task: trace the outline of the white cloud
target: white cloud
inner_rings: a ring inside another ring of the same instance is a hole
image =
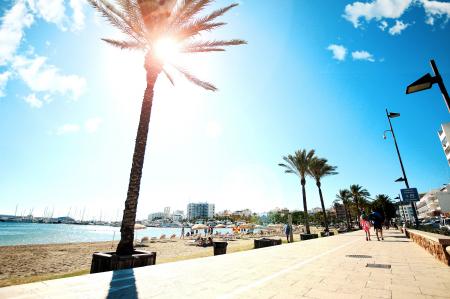
[[[28,3],[32,11],[47,22],[57,24],[58,28],[64,31],[68,29],[65,26],[66,19],[65,10],[64,0],[28,0]]]
[[[426,13],[427,17],[426,23],[430,25],[434,25],[435,19],[438,18],[445,17],[445,22],[447,22],[450,17],[450,3],[448,2],[433,1],[427,0],[421,0],[422,3]]]
[[[367,21],[369,21],[373,19],[380,20],[384,18],[388,18],[395,19],[401,17],[406,10],[411,4],[414,1],[410,0],[376,0],[369,3],[355,2],[351,4],[346,5],[345,10],[343,17],[352,23],[354,26],[356,28],[360,26],[360,19],[363,18]]]
[[[47,58],[42,56],[36,56],[33,58],[27,58],[23,56],[15,56],[12,66],[13,70],[17,72],[21,78],[33,92],[43,92],[58,93],[64,95],[69,94],[73,99],[77,99],[84,91],[86,84],[85,79],[76,75],[62,75],[57,67],[46,63]]]
[[[5,64],[12,59],[23,38],[24,34],[24,29],[31,26],[34,20],[33,15],[29,13],[27,7],[23,1],[19,1],[8,11],[7,11],[1,19],[0,34],[0,66]]]
[[[411,24],[406,24],[401,21],[396,20],[396,24],[389,29],[389,34],[394,35],[398,35],[410,25]]]
[[[63,125],[57,129],[56,134],[58,135],[62,135],[66,134],[75,133],[79,131],[80,130],[80,126],[76,124],[65,124]]]
[[[29,104],[32,108],[41,108],[43,104],[43,101],[39,100],[36,96],[35,94],[31,94],[25,97],[24,98],[25,102]]]
[[[347,54],[347,50],[344,46],[340,45],[332,44],[327,47],[327,50],[329,50],[333,52],[333,58],[340,61],[344,61]]]
[[[374,62],[375,61],[373,55],[366,51],[356,51],[352,52],[352,58],[355,60],[365,60],[370,62]]]
[[[95,133],[100,125],[102,121],[102,119],[98,117],[96,117],[94,118],[88,119],[84,124],[84,126],[85,130],[89,133]]]
[[[76,31],[80,30],[84,28],[84,24],[85,16],[83,11],[83,7],[85,2],[85,0],[70,0],[70,8],[71,6],[73,12],[72,16],[73,22],[71,29],[74,31]]]
[[[383,32],[388,26],[388,23],[387,22],[383,20],[383,21],[380,22],[379,27]]]
[[[11,72],[7,71],[6,72],[0,73],[0,97],[1,97],[5,96],[4,90],[5,90],[7,82],[11,74]]]

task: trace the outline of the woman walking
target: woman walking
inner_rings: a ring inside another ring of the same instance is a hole
[[[368,217],[365,213],[365,211],[362,211],[361,213],[360,220],[360,224],[362,228],[365,232],[366,237],[366,241],[370,241],[371,240],[370,231],[370,222],[368,221]]]

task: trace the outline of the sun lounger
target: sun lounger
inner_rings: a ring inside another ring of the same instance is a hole
[[[176,241],[176,236],[174,233],[172,236],[171,234],[170,241]]]

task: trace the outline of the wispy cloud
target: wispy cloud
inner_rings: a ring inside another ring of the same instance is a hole
[[[360,26],[360,19],[365,19],[366,21],[370,21],[373,19],[380,20],[384,18],[388,18],[395,19],[401,17],[411,4],[413,0],[376,0],[369,3],[357,2],[350,4],[346,5],[345,10],[343,17],[352,23],[354,26],[356,28]]]
[[[66,13],[66,6],[63,0],[17,0],[8,11],[6,10],[0,20],[0,66],[6,67],[7,71],[0,74],[0,96],[5,96],[6,92],[6,84],[10,78],[23,80],[33,93],[37,100],[38,92],[67,94],[76,100],[83,92],[86,84],[85,79],[75,75],[62,75],[57,67],[51,65],[46,62],[46,57],[34,55],[33,50],[29,50],[17,55],[18,50],[25,39],[25,29],[32,26],[38,18],[43,20],[48,23],[52,23],[57,25],[59,29],[64,30],[70,29],[73,31],[80,30],[84,24],[84,15],[83,8],[85,4],[85,0],[70,0],[69,5],[73,13],[70,18]],[[26,96],[29,100],[34,99],[30,96]]]
[[[31,58],[28,58],[24,56],[16,56],[12,65],[12,68],[33,92],[37,92],[58,93],[64,95],[69,95],[75,100],[84,92],[86,84],[85,79],[76,75],[63,75],[57,67],[47,63],[47,58],[42,56],[35,56]]]
[[[84,126],[85,130],[89,133],[95,133],[98,129],[102,121],[102,119],[98,117],[93,117],[95,118],[87,119],[89,120],[85,121]]]
[[[347,49],[344,46],[340,45],[332,44],[328,46],[327,49],[328,50],[332,51],[333,55],[333,58],[339,61],[344,61],[346,57],[347,53]]]
[[[1,19],[0,34],[0,66],[5,65],[12,59],[24,36],[24,29],[31,26],[34,21],[34,17],[28,10],[24,2],[19,0],[11,9],[7,11]]]
[[[75,133],[80,131],[80,126],[77,124],[64,124],[57,129],[56,134],[59,135],[63,135],[68,134]]]
[[[396,20],[396,24],[389,29],[389,34],[394,35],[398,35],[410,25],[408,24],[406,24],[401,21]]]
[[[430,25],[434,25],[436,19],[443,18],[446,25],[450,17],[450,2],[431,0],[372,0],[374,1],[364,3],[357,1],[351,4],[345,6],[343,17],[353,24],[355,28],[361,27],[361,20],[368,22],[375,20],[380,22],[379,28],[384,31],[387,26],[387,22],[382,19],[393,19],[395,20],[403,16],[403,15],[411,6],[421,6],[424,10],[426,17],[427,17],[425,22]],[[392,35],[398,34],[403,30],[411,24],[405,24],[405,27],[396,23],[388,32]]]
[[[365,60],[370,62],[374,62],[375,60],[373,56],[373,55],[368,52],[363,50],[364,51],[356,51],[352,52],[352,58],[355,60]]]
[[[24,98],[25,102],[29,104],[31,108],[41,108],[44,102],[37,98],[35,94],[31,94],[25,97]]]
[[[388,23],[387,22],[383,20],[384,21],[381,21],[378,27],[383,31],[388,27]]]
[[[6,72],[0,73],[0,97],[6,96],[5,95],[4,91],[8,80],[11,74],[11,72],[7,71]]]
[[[436,17],[437,18],[445,18],[445,22],[449,21],[450,15],[450,3],[448,2],[433,1],[427,0],[421,0],[422,3],[424,7],[426,15],[427,15],[426,23],[430,25],[434,25]]]

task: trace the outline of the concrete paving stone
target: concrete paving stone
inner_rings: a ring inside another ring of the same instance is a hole
[[[413,293],[397,290],[392,290],[392,299],[426,299],[428,296],[421,294]]]
[[[421,286],[420,289],[421,293],[425,295],[437,296],[446,297],[450,298],[450,290],[446,289],[443,289],[435,288],[432,286]]]
[[[363,233],[359,231],[330,238],[324,238],[249,251],[134,269],[132,272],[120,271],[90,275],[0,289],[0,298],[20,298],[21,294],[28,296],[31,289],[34,298],[92,299],[141,298],[253,298],[257,299],[274,298],[386,298],[450,298],[450,268],[439,262],[413,242],[387,242],[391,236],[399,236],[396,231],[386,231],[386,242],[366,242],[363,237]],[[392,264],[391,270],[367,268],[365,264],[374,262]],[[371,259],[358,259],[345,257],[350,254],[372,255]],[[110,292],[111,288],[125,286],[134,281],[136,287]]]

